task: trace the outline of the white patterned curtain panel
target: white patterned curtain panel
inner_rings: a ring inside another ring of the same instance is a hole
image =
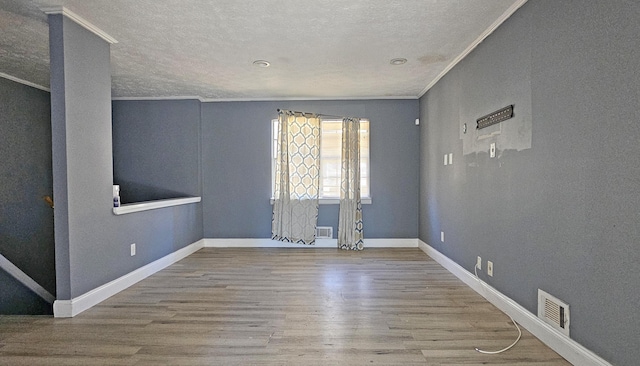
[[[276,179],[272,220],[272,239],[287,242],[310,245],[315,244],[315,239],[318,211],[320,160],[320,120],[317,115],[286,111],[280,111],[279,118],[278,143],[276,169]]]
[[[363,250],[363,228],[360,183],[360,119],[356,118],[344,118],[342,129],[342,151],[341,174],[341,185],[339,215],[338,236],[338,247],[347,250]]]

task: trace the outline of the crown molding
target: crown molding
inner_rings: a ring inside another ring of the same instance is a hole
[[[79,25],[90,31],[104,40],[110,44],[114,44],[118,43],[118,41],[94,25],[78,15],[74,13],[68,9],[62,6],[54,6],[50,7],[44,7],[40,9],[47,15],[63,15],[77,23]]]
[[[165,96],[161,97],[112,97],[112,101],[152,101],[173,100],[198,100],[202,102],[204,101],[202,97],[196,96]]]
[[[205,98],[198,96],[164,96],[162,97],[112,97],[112,101],[130,101],[179,100],[198,100],[203,103],[230,102],[270,102],[293,101],[337,101],[364,100],[415,100],[420,99],[416,96],[385,96],[363,97],[328,97],[324,98],[318,97],[284,97],[280,98],[276,97],[272,98],[222,98],[218,99],[214,98]]]
[[[6,79],[31,87],[48,92],[50,92],[50,88],[22,79],[15,77],[5,73],[0,72],[0,77]]]
[[[521,7],[528,1],[526,0],[519,0],[512,5],[493,23],[473,42],[459,55],[440,73],[426,86],[418,96],[419,99],[425,94],[443,77],[478,46],[482,42],[490,35],[504,22],[509,18]]]
[[[369,96],[367,97],[284,97],[262,98],[222,98],[218,99],[210,98],[202,98],[201,102],[248,102],[252,101],[256,102],[293,101],[340,101],[363,100],[416,100],[420,98],[416,96]]]

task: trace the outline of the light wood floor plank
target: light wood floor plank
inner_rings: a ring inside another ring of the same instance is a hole
[[[558,366],[570,364],[523,329],[523,338],[512,350],[499,355],[483,355],[473,350],[475,346],[491,350],[500,349],[512,343],[517,334],[510,319],[418,249],[367,249],[361,252],[348,252],[329,249],[269,248],[205,248],[71,319],[0,316],[0,365],[387,365],[471,365]]]

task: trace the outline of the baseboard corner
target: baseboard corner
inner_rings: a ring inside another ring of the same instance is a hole
[[[178,250],[118,278],[79,296],[68,300],[55,300],[53,304],[54,317],[59,318],[66,318],[73,317],[83,312],[112,296],[122,291],[140,281],[192,254],[198,250],[204,247],[205,239],[201,239]]]
[[[491,303],[511,317],[540,340],[572,364],[584,366],[612,366],[611,364],[574,340],[557,331],[515,301],[483,281],[478,281],[473,274],[431,246],[419,239],[418,247],[429,256]]]

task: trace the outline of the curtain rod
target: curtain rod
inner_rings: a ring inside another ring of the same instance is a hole
[[[291,111],[290,112],[302,114],[302,115],[309,114],[314,114],[318,116],[328,117],[344,119],[342,118],[355,118],[362,119],[364,118],[357,117],[341,116],[325,114],[317,114],[309,112]],[[278,113],[286,111],[278,108],[277,111]]]

